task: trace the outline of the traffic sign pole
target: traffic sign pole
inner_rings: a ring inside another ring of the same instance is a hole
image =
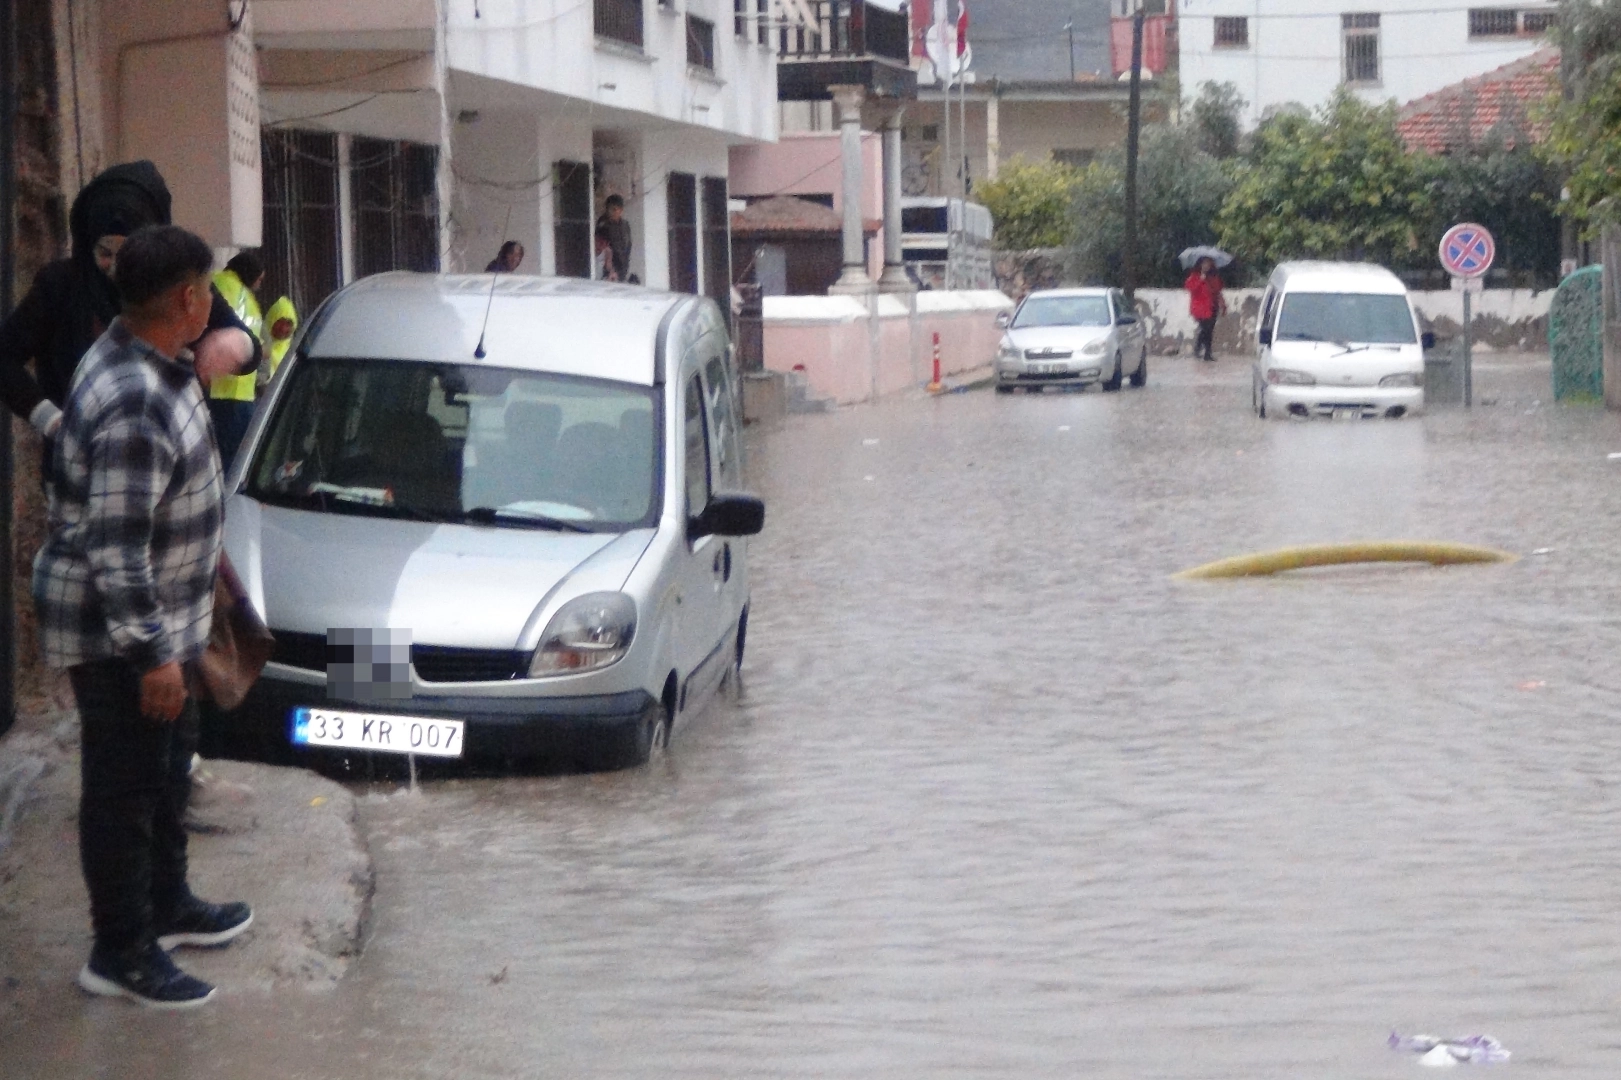
[[[1489,230],[1475,223],[1461,223],[1451,227],[1442,237],[1439,247],[1439,256],[1442,264],[1457,280],[1462,292],[1462,346],[1464,403],[1467,409],[1472,407],[1471,279],[1482,278],[1495,260],[1495,242]]]

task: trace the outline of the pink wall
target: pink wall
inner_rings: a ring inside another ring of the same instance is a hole
[[[777,195],[832,194],[834,211],[843,213],[841,142],[837,132],[783,133],[776,144],[735,146],[730,149],[729,193],[734,199]],[[875,279],[883,268],[881,135],[865,131],[862,136],[863,191],[861,212],[864,222],[876,227],[868,246],[868,271]]]

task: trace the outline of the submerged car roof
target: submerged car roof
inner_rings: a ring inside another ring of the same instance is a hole
[[[1406,288],[1397,276],[1385,267],[1369,263],[1314,261],[1298,261],[1279,264],[1271,276],[1271,282],[1287,290],[1311,292],[1355,292],[1377,294],[1406,294]]]
[[[588,376],[646,385],[656,382],[656,344],[659,327],[672,308],[690,296],[657,292],[640,287],[568,278],[481,274],[445,275],[394,272],[363,278],[329,300],[303,349],[310,356],[443,361]],[[474,358],[482,335],[485,356]]]

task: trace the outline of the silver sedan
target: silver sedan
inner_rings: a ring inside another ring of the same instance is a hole
[[[1118,288],[1074,288],[1037,291],[1028,295],[1012,314],[999,316],[998,321],[1005,331],[995,363],[997,392],[1007,393],[1020,386],[1037,389],[1049,385],[1085,386],[1097,382],[1105,392],[1119,390],[1128,374],[1131,387],[1142,387],[1147,381],[1146,332]]]

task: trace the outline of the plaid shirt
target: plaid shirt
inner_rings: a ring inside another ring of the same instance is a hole
[[[221,467],[210,420],[189,351],[172,361],[135,336],[117,319],[84,357],[74,377],[50,464],[49,537],[35,560],[33,584],[46,663],[58,669],[109,657],[123,658],[141,672],[200,655],[208,637],[224,513]]]

